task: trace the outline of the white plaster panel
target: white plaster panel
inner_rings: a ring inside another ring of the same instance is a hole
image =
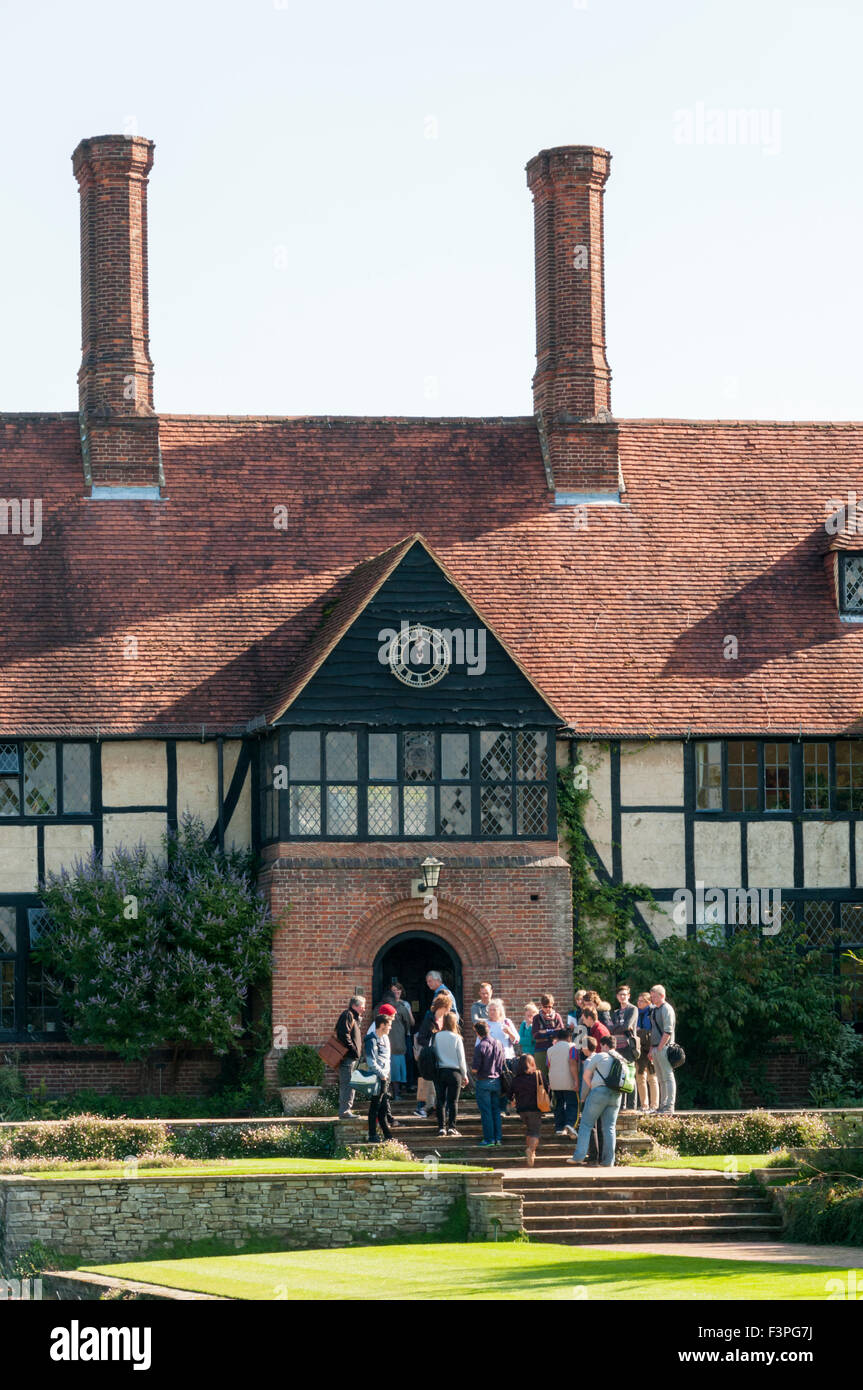
[[[684,798],[683,783],[683,745],[678,741],[658,741],[647,743],[622,742],[621,747],[621,805],[665,805],[682,807]]]
[[[633,812],[623,814],[621,831],[623,878],[630,883],[644,883],[653,888],[685,887],[684,815],[661,812]]]
[[[845,887],[850,885],[850,863],[848,822],[804,822],[803,831],[804,857],[804,881],[806,887]]]
[[[672,936],[685,937],[687,930],[685,923],[679,924],[675,922],[672,915],[675,905],[671,903],[657,903],[655,907],[645,902],[639,902],[637,905],[648,925],[655,939],[661,941]],[[649,981],[645,987],[649,989],[653,981]]]
[[[694,845],[695,879],[701,881],[708,887],[737,887],[741,885],[741,831],[739,822],[707,821],[697,820],[694,825]]]
[[[165,813],[155,812],[115,812],[103,815],[103,849],[106,859],[117,847],[132,848],[142,842],[147,849],[156,854],[163,854],[162,837],[165,833],[167,826],[167,818]]]
[[[37,826],[26,826],[0,825],[0,893],[33,892],[37,890],[38,878]]]
[[[188,813],[201,818],[205,831],[208,835],[218,819],[218,754],[216,742],[177,742],[177,767],[178,817]]]
[[[165,743],[157,740],[107,741],[101,745],[102,769],[102,803],[108,806],[165,805],[167,797],[167,768]]]
[[[766,821],[753,821],[748,824],[748,865],[749,887],[793,888],[794,882],[793,827],[787,823],[773,823]]]
[[[45,872],[58,872],[63,868],[71,869],[76,859],[86,859],[92,851],[94,838],[92,825],[46,825],[44,833]]]
[[[612,868],[611,797],[610,753],[607,745],[579,743],[578,748],[579,761],[586,769],[590,794],[584,809],[584,827],[609,874]]]
[[[225,842],[229,847],[232,843],[236,848],[248,849],[251,845],[251,769],[249,769],[234,812],[225,829]]]

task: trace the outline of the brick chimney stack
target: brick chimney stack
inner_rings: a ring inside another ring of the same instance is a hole
[[[153,143],[145,138],[110,135],[82,140],[71,158],[80,193],[82,322],[82,364],[78,375],[80,424],[86,482],[94,488],[147,489],[148,496],[163,483],[159,446],[158,423],[153,406],[153,368],[149,353],[147,262],[147,179],[153,160]]]
[[[606,493],[618,491],[617,432],[610,415],[610,371],[606,357],[604,299],[603,194],[612,156],[605,150],[588,146],[564,146],[542,151],[527,164],[527,181],[534,200],[537,366],[533,381],[534,408],[549,472],[557,491]]]

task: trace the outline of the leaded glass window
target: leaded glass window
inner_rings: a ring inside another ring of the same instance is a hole
[[[403,734],[404,763],[404,776],[406,781],[433,781],[435,776],[434,734],[427,732],[411,732]]]
[[[721,810],[723,802],[722,795],[722,743],[717,740],[695,742],[696,810]]]
[[[765,798],[764,807],[765,811],[790,810],[791,802],[790,771],[790,745],[786,743],[764,743],[764,780]]]
[[[843,578],[842,587],[842,611],[863,613],[863,555],[851,554],[845,554],[842,569]]]
[[[23,743],[24,795],[24,803],[27,814],[35,816],[53,815],[57,813],[57,781],[56,744],[48,742],[32,741]]]
[[[855,812],[863,810],[863,740],[839,740],[836,744],[836,809],[841,812]]]
[[[319,836],[321,832],[321,786],[301,786],[292,785],[289,789],[289,814],[290,834],[297,837],[310,836]]]
[[[89,814],[91,810],[91,752],[90,745],[85,743],[67,743],[62,746],[63,789],[63,814]]]
[[[805,810],[830,810],[829,745],[825,742],[803,744],[803,802]]]
[[[440,792],[440,833],[446,836],[470,836],[472,828],[471,786],[453,785],[442,785]]]
[[[553,792],[554,766],[554,735],[545,730],[447,729],[356,730],[283,730],[281,748],[288,749],[289,783],[285,832],[293,837],[339,838],[547,838],[555,833]],[[265,840],[279,832],[268,815],[265,792],[263,823]],[[262,788],[268,788],[272,755],[262,753]]]
[[[403,833],[406,838],[431,836],[435,834],[434,797],[434,788],[429,786],[412,786],[404,785],[403,790]]]
[[[732,741],[727,744],[728,766],[728,810],[736,812],[757,811],[759,806],[758,785],[758,744],[754,741]]]

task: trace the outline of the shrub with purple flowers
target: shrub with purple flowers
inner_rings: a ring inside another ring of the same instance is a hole
[[[164,837],[165,855],[153,856],[142,845],[116,850],[107,866],[96,854],[49,878],[43,897],[51,919],[34,949],[56,989],[71,1041],[100,1045],[128,1059],[141,1059],[155,1046],[173,1045],[176,1060],[189,1048],[208,1046],[221,1055],[236,1047],[243,1030],[238,1018],[251,987],[264,983],[270,970],[273,923],[267,905],[255,889],[251,855],[235,850],[219,851],[208,842],[201,820],[186,815],[177,832]]]

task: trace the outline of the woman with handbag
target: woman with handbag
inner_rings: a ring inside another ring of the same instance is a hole
[[[518,1112],[524,1123],[526,1135],[526,1147],[525,1158],[527,1166],[533,1167],[541,1133],[542,1115],[550,1110],[551,1104],[533,1055],[525,1054],[518,1059],[512,1084],[512,1091]]]
[[[506,1015],[504,1001],[499,998],[493,998],[488,1005],[489,1036],[500,1043],[503,1049],[505,1058],[505,1069],[511,1079],[514,1073],[517,1046],[519,1041],[519,1035],[513,1023]],[[502,1084],[501,1090],[500,1107],[502,1115],[509,1116],[509,1089]]]
[[[365,1070],[375,1075],[379,1084],[371,1096],[368,1115],[369,1143],[376,1143],[378,1122],[385,1140],[391,1137],[392,1116],[389,1099],[390,1069],[390,1047],[388,1034],[392,1025],[392,1016],[380,1015],[375,1020],[373,1031],[366,1035],[364,1042]]]

